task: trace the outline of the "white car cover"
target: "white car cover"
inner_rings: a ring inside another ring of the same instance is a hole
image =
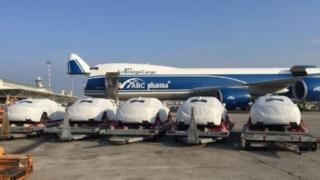
[[[299,109],[288,97],[284,96],[263,96],[258,98],[252,107],[250,113],[251,123],[254,125],[261,121],[264,125],[289,125],[290,122],[297,123],[297,125],[300,125],[301,119],[301,114]]]
[[[87,121],[92,120],[97,121],[101,121],[103,117],[103,114],[106,113],[107,119],[112,120],[114,121],[117,108],[117,105],[115,101],[111,99],[99,98],[82,98],[77,101],[72,105],[68,108],[69,120],[72,121]]]
[[[131,98],[120,106],[117,112],[117,117],[116,119],[124,123],[141,123],[144,121],[146,121],[152,124],[156,123],[156,118],[159,113],[159,118],[161,122],[167,121],[169,113],[169,109],[166,107],[164,105],[161,101],[155,98]]]
[[[16,103],[8,107],[8,117],[9,121],[24,121],[29,120],[35,122],[40,122],[41,118],[44,113],[47,113],[48,118],[51,120],[63,120],[65,112],[65,109],[59,104],[54,101],[47,99],[25,99],[23,100],[17,101]]]
[[[191,110],[193,106],[194,108],[194,115],[196,124],[201,125],[205,125],[208,123],[212,123],[217,126],[221,124],[221,120],[226,118],[226,110],[225,108],[217,98],[213,97],[191,97],[181,105],[177,111],[177,122],[183,122],[184,124],[188,124],[190,123],[191,115]]]

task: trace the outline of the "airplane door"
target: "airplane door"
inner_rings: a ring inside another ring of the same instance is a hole
[[[117,103],[119,99],[118,98],[119,81],[119,77],[120,73],[118,72],[107,72],[106,75],[105,81],[106,87],[106,98],[113,99],[114,99]]]

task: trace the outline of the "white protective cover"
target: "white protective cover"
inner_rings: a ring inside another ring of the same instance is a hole
[[[226,118],[226,110],[225,108],[217,98],[213,97],[191,97],[181,105],[177,111],[177,122],[183,122],[184,124],[188,124],[190,123],[191,115],[191,110],[193,106],[194,108],[194,115],[196,124],[201,125],[205,125],[208,123],[212,123],[217,126],[221,124],[221,120]]]
[[[62,120],[64,117],[65,112],[64,107],[54,101],[47,99],[26,99],[18,101],[16,103],[8,107],[8,117],[9,121],[23,121],[30,120],[34,122],[40,122],[43,113],[47,113],[49,119],[52,120]]]
[[[92,119],[94,119],[94,121],[101,121],[103,117],[103,114],[106,113],[108,119],[110,120],[114,120],[117,108],[117,105],[115,101],[111,99],[99,98],[82,98],[75,102],[72,106],[68,107],[69,120],[72,121],[88,121]]]
[[[265,125],[289,125],[290,122],[294,122],[298,125],[300,125],[301,119],[301,114],[299,109],[288,97],[284,96],[263,96],[258,98],[252,107],[250,113],[251,122],[254,126],[257,122],[261,122]]]
[[[166,107],[164,105],[161,101],[155,98],[131,98],[120,106],[117,112],[117,117],[116,119],[124,123],[141,123],[144,121],[146,121],[152,124],[154,124],[156,120],[157,115],[159,112],[159,117],[161,122],[163,122],[167,120],[168,119],[169,109]]]

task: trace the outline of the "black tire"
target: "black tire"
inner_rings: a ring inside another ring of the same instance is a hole
[[[156,134],[158,135],[153,136],[152,140],[157,141],[161,140],[160,139],[160,134]]]
[[[158,112],[156,116],[155,126],[156,124],[156,126],[160,124],[161,122],[159,112]]]
[[[48,121],[48,116],[46,112],[44,112],[41,116],[41,120],[44,124],[45,123]]]
[[[178,136],[174,136],[174,141],[177,142],[181,142],[179,137]]]
[[[307,151],[312,150],[312,144],[311,143],[309,144],[304,144],[299,146],[299,150],[302,151]]]
[[[44,135],[44,131],[42,130],[38,131],[37,131],[36,135],[39,136],[40,136]]]
[[[60,140],[59,134],[54,134],[54,138],[58,141]]]
[[[103,112],[102,119],[101,117],[101,122],[102,122],[107,119],[107,112]]]
[[[30,133],[24,135],[28,138],[34,137],[34,134]]]
[[[217,141],[224,144],[228,143],[227,142],[227,138],[223,138],[219,140]]]
[[[244,139],[241,139],[241,145],[244,150],[250,151],[252,149],[251,144],[251,142]]]
[[[318,147],[318,144],[316,143],[312,143],[310,147],[311,151],[317,151]]]
[[[252,150],[251,143],[252,142],[247,141],[245,145],[245,150],[249,151]]]

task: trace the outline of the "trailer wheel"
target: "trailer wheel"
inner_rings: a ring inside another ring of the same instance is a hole
[[[44,124],[47,123],[48,119],[48,116],[46,112],[44,112],[41,116],[41,120]]]
[[[44,135],[44,131],[42,130],[40,130],[36,132],[36,135],[39,136]]]
[[[107,113],[105,112],[104,111],[101,119],[101,122],[105,121],[107,118]]]
[[[178,136],[174,136],[174,141],[176,142],[180,142],[180,138]]]
[[[312,143],[310,147],[311,151],[317,151],[318,147],[318,144],[316,143]]]
[[[241,107],[241,110],[244,112],[246,112],[248,108],[246,107]]]
[[[54,134],[54,136],[55,140],[59,140],[60,139],[59,134]]]
[[[153,137],[152,139],[155,141],[158,141],[160,138],[160,134],[158,134],[154,136]]]
[[[221,143],[226,144],[227,143],[227,139],[225,138],[220,139],[216,138],[215,140]]]
[[[248,141],[243,138],[241,140],[241,144],[242,148],[248,151],[249,150],[251,150],[251,145],[250,141]]]
[[[34,134],[30,133],[28,133],[24,135],[29,138],[34,137]]]

